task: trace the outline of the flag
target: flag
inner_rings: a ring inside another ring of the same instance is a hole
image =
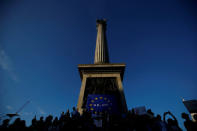
[[[116,97],[114,95],[110,95],[94,94],[90,94],[89,96],[88,94],[87,100],[87,104],[86,106],[87,110],[97,114],[104,112],[108,112],[110,114],[117,114],[118,112]]]

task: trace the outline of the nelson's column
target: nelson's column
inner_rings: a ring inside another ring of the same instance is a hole
[[[123,89],[122,82],[124,74],[125,64],[119,63],[110,63],[109,61],[109,57],[107,45],[106,34],[106,20],[98,20],[96,21],[97,33],[96,44],[95,53],[94,64],[79,64],[78,67],[80,75],[82,81],[81,86],[77,107],[80,113],[82,114],[84,109],[91,111],[93,113],[100,113],[107,112],[113,114],[119,114],[127,112],[127,107]]]

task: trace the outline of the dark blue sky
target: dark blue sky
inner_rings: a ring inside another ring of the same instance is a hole
[[[170,110],[179,119],[179,123],[183,126],[180,114],[187,111],[182,103],[181,98],[190,99],[197,99],[197,60],[197,3],[193,1],[183,0],[130,0],[126,1],[102,0],[97,1],[89,0],[76,0],[68,1],[58,0],[34,1],[36,0],[24,1],[5,0],[0,2],[0,113],[16,112],[28,99],[32,101],[21,111],[21,117],[29,122],[35,114],[38,116],[51,114],[58,115],[63,111],[76,105],[80,89],[81,83],[77,68],[77,64],[93,64],[94,52],[96,41],[96,18],[107,18],[107,35],[110,59],[111,63],[126,63],[126,69],[123,83],[127,104],[129,108],[146,105],[146,108],[150,108],[157,114],[163,115],[162,112]]]

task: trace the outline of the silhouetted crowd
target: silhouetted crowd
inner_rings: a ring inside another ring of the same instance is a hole
[[[73,107],[73,111],[71,113],[68,109],[66,113],[62,112],[59,118],[58,117],[54,117],[50,115],[45,118],[41,117],[40,117],[38,121],[35,116],[32,120],[31,126],[27,127],[25,121],[20,119],[21,118],[16,118],[14,122],[11,124],[9,123],[10,119],[5,119],[0,127],[0,131],[67,131],[71,130],[73,131],[77,130],[92,131],[115,131],[119,130],[123,131],[180,131],[182,130],[179,126],[178,122],[174,115],[170,112],[165,112],[163,115],[163,121],[160,115],[155,116],[153,112],[149,109],[145,114],[141,115],[137,115],[134,110],[128,111],[128,113],[121,116],[119,115],[110,115],[109,113],[105,112],[97,114],[96,112],[92,113],[88,111],[84,110],[81,116],[80,114],[75,107]],[[185,121],[184,120],[184,125],[187,130],[188,131],[197,131],[197,115],[194,116],[195,122],[191,120],[190,119],[188,114],[184,113],[182,113],[182,117]],[[167,115],[171,116],[166,120],[166,115]]]

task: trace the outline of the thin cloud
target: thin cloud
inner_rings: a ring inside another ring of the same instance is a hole
[[[35,101],[31,100],[31,102],[33,105],[34,108],[35,106],[36,112],[34,112],[38,115],[45,115],[46,113]]]
[[[4,71],[8,72],[8,73],[12,79],[13,80],[17,82],[18,82],[18,78],[14,72],[12,66],[11,61],[7,54],[6,54],[4,50],[0,49],[0,69],[1,67]]]
[[[6,109],[11,110],[13,109],[12,106],[8,105],[7,104]]]
[[[45,115],[46,113],[44,110],[39,107],[37,107],[39,112],[41,115]]]
[[[34,115],[33,112],[22,112],[24,113],[20,113],[20,115],[25,116]]]

